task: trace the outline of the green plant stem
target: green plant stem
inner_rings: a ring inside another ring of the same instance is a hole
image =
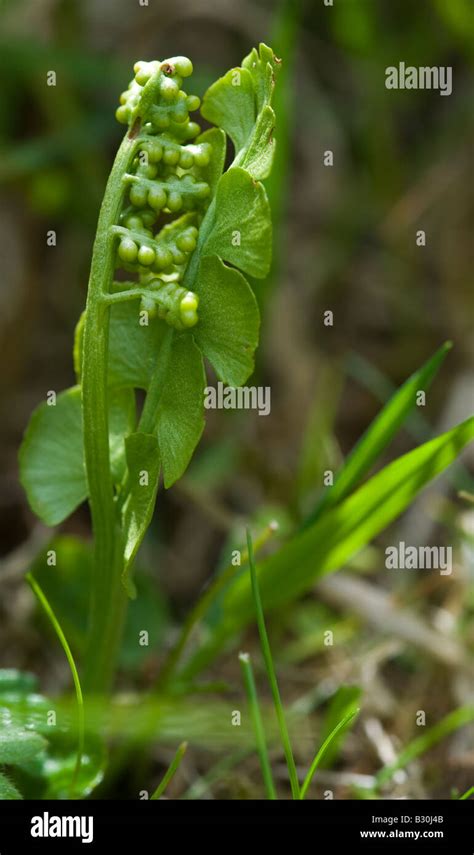
[[[186,618],[180,632],[178,640],[168,655],[161,669],[158,684],[159,688],[163,688],[169,684],[176,671],[177,666],[183,654],[193,629],[199,624],[221,591],[225,587],[248,560],[248,552],[243,551],[240,565],[229,564],[224,570],[217,575],[202,595]],[[275,525],[269,524],[261,533],[256,540],[254,547],[256,551],[262,548],[267,542],[276,529]]]
[[[179,746],[173,759],[162,780],[150,798],[150,800],[157,800],[162,796],[171,780],[174,776],[181,763],[187,748],[187,742],[183,742]]]
[[[259,704],[254,676],[249,654],[247,653],[239,653],[239,659],[241,664],[243,677],[253,724],[257,746],[267,798],[276,801],[277,797],[272,775],[262,718]]]
[[[110,470],[107,395],[107,374],[109,311],[103,301],[113,279],[115,255],[114,236],[111,229],[118,221],[122,205],[124,189],[122,178],[133,159],[139,142],[133,128],[125,137],[118,151],[107,185],[99,217],[89,282],[83,345],[82,395],[85,456],[94,539],[94,564],[92,578],[89,636],[84,685],[87,692],[107,692],[111,685],[125,617],[127,598],[121,582],[122,545],[120,529],[114,505],[113,488]]]
[[[322,744],[311,765],[300,791],[300,800],[304,799],[317,769],[325,753],[333,740],[342,729],[344,727],[358,714],[359,710],[358,708],[348,713],[334,728]]]
[[[112,293],[103,296],[102,301],[105,305],[112,305],[117,303],[126,302],[154,294],[149,289],[136,287],[132,290],[125,290]]]
[[[282,743],[288,769],[293,799],[299,799],[299,783],[288,730],[283,709],[266,627],[254,560],[253,546],[250,532],[247,528],[247,547],[252,589],[258,628],[261,642],[262,652],[271,689]]]
[[[63,631],[43,591],[32,575],[33,574],[29,573],[25,576],[28,582],[55,631],[62,646],[69,664],[74,683],[77,701],[78,721],[78,744],[76,761],[71,786],[71,797],[75,796],[74,795],[79,774],[81,767],[84,750],[84,739],[85,727],[84,706],[81,685],[78,673],[72,653]]]

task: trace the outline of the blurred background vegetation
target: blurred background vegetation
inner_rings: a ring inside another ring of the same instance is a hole
[[[127,86],[135,60],[189,54],[195,66],[192,92],[198,95],[261,40],[271,44],[284,63],[277,93],[278,156],[268,187],[275,222],[275,260],[272,275],[264,284],[254,283],[263,311],[262,341],[255,377],[272,390],[272,414],[209,412],[203,441],[185,478],[169,494],[159,494],[156,515],[140,557],[142,596],[131,609],[122,658],[122,686],[146,689],[157,679],[164,649],[215,568],[227,564],[231,545],[241,545],[245,520],[259,528],[276,516],[283,532],[313,506],[326,468],[337,468],[389,394],[448,338],[455,345],[422,410],[392,446],[384,462],[470,415],[473,401],[472,185],[468,167],[473,139],[472,96],[474,49],[472,7],[467,0],[338,0],[329,8],[320,0],[176,0],[172,3],[120,0],[3,0],[1,11],[0,191],[3,274],[0,284],[0,345],[2,354],[0,640],[0,666],[26,668],[40,675],[42,688],[54,694],[68,687],[68,671],[21,578],[50,535],[35,523],[18,482],[16,454],[30,411],[52,389],[57,391],[74,383],[71,351],[74,328],[84,303],[99,205],[122,130],[114,118],[119,93]],[[344,690],[362,697],[363,717],[321,774],[318,795],[331,786],[339,798],[353,795],[358,785],[369,787],[372,773],[417,735],[415,711],[424,708],[432,725],[456,706],[472,702],[472,681],[466,677],[465,660],[474,645],[472,577],[474,518],[472,505],[456,496],[456,489],[469,489],[469,453],[457,470],[428,489],[410,511],[347,569],[268,621],[286,702],[305,714],[298,720],[297,761],[307,761],[316,737],[328,729]],[[206,677],[228,686],[222,697],[211,695],[163,720],[149,764],[132,774],[116,769],[120,794],[134,798],[145,773],[153,777],[170,756],[167,746],[188,737],[193,745],[172,794],[244,798],[261,795],[260,773],[254,756],[229,769],[239,741],[233,728],[221,745],[215,733],[243,698],[235,646],[209,668]],[[474,779],[473,730],[463,729],[431,751],[409,778],[394,781],[395,793],[449,797],[452,787],[466,789]],[[77,620],[88,560],[71,536],[91,537],[88,513],[83,507],[61,529],[61,544],[70,580],[62,589],[64,630],[79,648],[84,626]],[[383,568],[385,543],[454,544],[457,572],[450,581],[420,571],[394,576]],[[436,91],[386,91],[385,68],[400,63],[453,66],[453,94],[444,98]],[[140,648],[135,638],[140,628],[150,628],[150,647]],[[324,649],[323,630],[337,628],[335,646]],[[391,621],[382,626],[379,614],[395,603]],[[416,247],[416,230],[426,230],[427,247]],[[47,247],[46,232],[57,231],[57,247]],[[324,327],[323,312],[334,311],[334,327]],[[57,86],[46,86],[47,71],[56,71]],[[326,150],[334,151],[334,166],[323,165]],[[249,633],[240,643],[256,648],[255,634]],[[52,597],[60,587],[59,581],[49,580]]]

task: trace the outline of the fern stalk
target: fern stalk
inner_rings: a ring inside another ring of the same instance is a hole
[[[118,220],[123,202],[124,188],[123,177],[130,167],[137,149],[136,131],[132,129],[125,137],[118,151],[107,185],[99,217],[89,282],[83,345],[82,394],[85,457],[94,540],[93,571],[91,579],[91,597],[89,638],[84,685],[87,692],[107,692],[111,684],[126,611],[127,599],[121,580],[122,551],[120,530],[114,505],[113,488],[110,468],[107,399],[107,373],[109,310],[104,300],[113,278],[115,253],[112,228]]]

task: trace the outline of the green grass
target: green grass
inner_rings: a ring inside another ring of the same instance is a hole
[[[178,769],[182,761],[187,749],[187,742],[182,742],[179,746],[174,757],[160,783],[150,798],[150,800],[157,800],[162,796],[163,796],[168,786]]]
[[[283,748],[288,769],[293,799],[299,799],[299,782],[288,730],[275,671],[270,645],[266,628],[264,614],[259,589],[254,558],[252,539],[249,529],[247,529],[247,546],[248,558],[257,622],[261,643],[262,653],[271,690]]]
[[[307,793],[315,773],[323,758],[333,741],[343,728],[353,720],[360,710],[358,709],[353,710],[343,717],[330,733],[321,746],[316,755],[304,780],[300,793],[300,799],[303,800]]]
[[[265,621],[254,558],[251,530],[247,529],[247,549],[253,596],[260,639],[262,653],[271,690],[279,731],[281,744],[285,755],[293,799],[304,800],[319,765],[325,754],[339,733],[354,720],[360,708],[349,710],[334,727],[324,741],[311,764],[301,788],[300,786],[289,733],[280,693]],[[255,684],[248,654],[241,654],[241,660],[244,670],[244,678],[253,718],[258,749],[268,798],[275,798],[268,757],[265,735],[258,703]]]
[[[78,671],[70,648],[61,626],[41,588],[32,575],[28,573],[26,578],[35,595],[49,620],[57,635],[62,646],[69,664],[74,683],[77,703],[78,725],[78,740],[77,755],[73,777],[71,783],[71,797],[73,797],[81,767],[84,750],[85,728],[85,720],[83,696]]]
[[[248,653],[240,653],[239,658],[242,670],[244,683],[245,686],[257,744],[257,750],[259,755],[265,789],[268,800],[275,800],[277,797],[273,780],[266,742],[264,729],[251,662],[250,657]]]
[[[407,745],[401,752],[394,762],[382,768],[376,776],[376,784],[378,788],[390,781],[398,770],[403,768],[426,752],[443,739],[460,728],[474,722],[474,706],[462,706],[450,713]]]
[[[469,799],[471,795],[474,795],[474,786],[473,786],[467,790],[464,794],[459,797],[459,800],[465,800]]]

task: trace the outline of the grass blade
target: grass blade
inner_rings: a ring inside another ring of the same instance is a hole
[[[467,790],[464,794],[459,797],[459,800],[466,800],[472,795],[474,795],[474,786],[473,786]]]
[[[251,715],[256,739],[257,749],[259,756],[266,793],[269,800],[275,800],[277,797],[273,780],[265,737],[265,733],[258,700],[256,687],[250,657],[248,653],[240,653],[239,657]]]
[[[300,791],[300,800],[304,799],[311,783],[314,775],[324,755],[334,739],[341,730],[353,720],[360,710],[357,708],[346,715],[333,729],[321,746],[314,759],[307,774]]]
[[[466,445],[474,439],[474,416],[449,431],[422,445],[389,464],[338,506],[325,514],[309,528],[296,534],[275,554],[262,563],[259,570],[259,585],[266,609],[289,601],[311,587],[319,577],[338,569],[391,523],[409,506],[424,487],[452,463]],[[253,609],[252,594],[246,577],[240,577],[223,598],[222,627],[225,619],[230,633],[251,619]]]
[[[66,655],[73,679],[76,693],[78,717],[78,740],[77,757],[73,776],[71,784],[71,796],[73,796],[81,767],[84,748],[85,720],[83,696],[79,676],[71,650],[63,631],[43,591],[32,575],[33,574],[27,573],[26,578],[35,595],[49,620],[55,631]]]
[[[296,768],[277,681],[271,650],[267,633],[254,560],[252,539],[249,529],[247,529],[247,547],[251,581],[253,600],[255,608],[258,628],[261,642],[262,652],[271,689],[283,748],[288,769],[293,799],[299,799],[299,786]]]
[[[150,800],[158,800],[164,793],[166,789],[179,767],[182,761],[188,745],[188,742],[182,742],[179,746],[174,757],[160,783],[150,798]]]
[[[403,513],[425,487],[453,463],[466,445],[474,439],[474,418],[470,418],[452,429],[397,459],[380,471],[337,507],[333,508],[306,530],[297,532],[274,554],[260,564],[258,574],[260,590],[266,609],[282,604],[288,605],[292,600],[309,589],[320,577],[339,569]],[[252,620],[254,609],[251,587],[247,576],[243,575],[236,580],[222,598],[220,619],[209,641],[198,650],[186,668],[186,678],[194,677],[217,656],[227,641]]]
[[[376,786],[379,787],[391,780],[394,774],[427,751],[433,746],[460,728],[474,722],[474,706],[462,706],[447,715],[431,728],[408,744],[401,752],[398,758],[391,764],[382,768],[376,776]]]
[[[427,391],[442,362],[452,346],[452,342],[446,342],[438,350],[433,357],[412,375],[394,394],[368,428],[347,458],[341,471],[336,477],[333,487],[325,492],[313,511],[306,520],[303,527],[305,528],[315,522],[323,512],[341,502],[357,485],[370,469],[380,455],[388,445],[416,405],[416,393],[420,390]]]
[[[241,565],[236,565],[231,562],[228,566],[213,579],[188,615],[183,624],[178,639],[165,660],[159,675],[157,686],[162,689],[172,681],[191,635],[194,629],[204,617],[220,593],[241,569]],[[278,523],[270,522],[259,536],[255,544],[255,550],[259,549],[265,545],[271,536],[278,528]],[[248,554],[244,551],[241,556],[242,566],[248,559]]]

